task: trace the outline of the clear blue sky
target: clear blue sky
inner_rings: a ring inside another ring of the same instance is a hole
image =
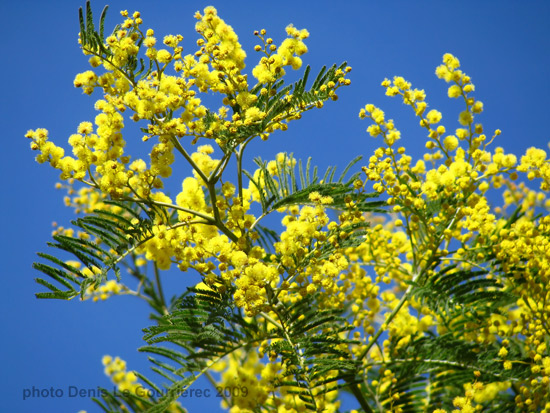
[[[379,143],[365,133],[368,122],[358,120],[358,110],[368,102],[383,107],[403,134],[402,145],[418,157],[426,139],[411,112],[397,100],[386,97],[380,83],[384,78],[400,74],[427,93],[429,106],[442,110],[446,127],[454,129],[460,106],[446,97],[446,84],[433,74],[445,51],[456,55],[476,86],[476,97],[485,103],[485,111],[480,119],[489,133],[499,127],[503,132],[497,144],[520,156],[530,145],[547,149],[550,134],[548,130],[550,85],[550,3],[545,1],[407,1],[243,1],[112,1],[106,27],[109,31],[119,20],[118,10],[141,11],[145,26],[154,28],[160,39],[166,34],[183,34],[185,52],[195,51],[194,12],[208,5],[217,6],[220,15],[236,30],[249,55],[249,70],[255,63],[253,30],[264,28],[279,43],[287,23],[310,30],[309,53],[303,57],[316,73],[322,65],[349,61],[352,84],[340,94],[340,99],[292,124],[288,132],[272,136],[268,142],[252,148],[266,159],[281,151],[294,152],[296,157],[312,156],[319,166],[343,165],[358,154],[370,155]],[[77,46],[77,10],[85,1],[55,1],[5,0],[0,3],[1,29],[3,47],[1,116],[4,147],[0,171],[5,187],[2,194],[2,249],[1,350],[3,411],[15,412],[54,411],[62,412],[99,411],[87,398],[67,397],[69,385],[87,389],[111,385],[100,364],[103,354],[122,356],[131,368],[149,374],[147,358],[135,350],[143,344],[141,329],[149,325],[146,306],[130,297],[116,297],[101,303],[82,302],[38,301],[33,294],[42,289],[32,281],[39,274],[30,267],[38,251],[44,251],[51,236],[52,220],[67,225],[73,213],[62,205],[63,193],[53,188],[59,174],[46,165],[37,165],[24,134],[29,128],[46,127],[57,144],[63,144],[81,121],[94,120],[93,99],[72,86],[75,74],[90,68]],[[183,401],[190,412],[218,410],[220,398],[202,398]],[[23,390],[33,386],[38,389],[63,389],[64,397],[23,399]],[[193,285],[199,280],[191,274],[175,272],[166,275],[168,286],[181,288],[182,281]],[[93,8],[99,16],[104,0],[93,0]]]

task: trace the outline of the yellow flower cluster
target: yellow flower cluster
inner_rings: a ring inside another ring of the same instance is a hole
[[[540,185],[540,189],[546,191],[550,190],[550,162],[546,159],[547,153],[543,150],[532,147],[532,148],[527,149],[526,154],[521,158],[521,162],[517,169],[521,172],[526,172],[529,180],[537,178],[543,179]]]
[[[92,285],[87,288],[83,296],[83,300],[91,299],[95,302],[100,300],[103,301],[114,295],[120,295],[129,293],[130,291],[126,286],[114,280],[109,280],[105,283],[98,286]],[[82,275],[87,278],[92,278],[101,275],[101,269],[96,266],[92,266],[91,268],[87,267],[80,270]],[[64,263],[78,271],[81,267],[81,263],[78,261],[70,260]],[[65,230],[63,235],[70,236],[68,232],[72,232],[72,230]],[[57,232],[64,230],[58,228]]]
[[[88,287],[85,293],[84,300],[91,298],[93,301],[104,300],[114,295],[124,294],[128,289],[123,285],[114,280],[108,280],[105,284],[101,285],[96,288],[93,286]]]
[[[227,392],[221,404],[223,408],[228,409],[233,413],[246,413],[257,410],[266,411],[265,406],[276,406],[280,412],[297,413],[308,410],[306,402],[295,393],[295,388],[288,386],[276,386],[277,381],[284,381],[293,367],[275,362],[264,363],[254,351],[247,352],[240,349],[216,364],[215,369],[222,372],[218,388]],[[333,413],[337,412],[341,402],[337,400],[338,390],[326,391],[326,387],[320,387],[315,399],[318,411]]]
[[[118,357],[113,358],[111,355],[106,355],[102,358],[102,362],[105,367],[104,371],[107,376],[111,378],[112,382],[116,385],[118,391],[124,394],[128,393],[138,395],[139,397],[147,399],[152,392],[151,392],[144,388],[142,384],[138,383],[138,378],[134,371],[127,371],[126,362]],[[178,401],[170,403],[165,412],[174,413],[185,412]],[[136,401],[138,408],[144,409],[146,406],[140,401]]]
[[[395,264],[388,268],[379,266],[377,271],[387,282],[405,280],[399,274],[407,274],[414,279],[433,277],[435,265],[450,275],[461,270],[483,269],[488,264],[482,261],[486,256],[482,251],[489,249],[499,262],[499,275],[487,274],[486,279],[508,284],[520,298],[517,303],[500,309],[500,314],[493,314],[484,322],[475,322],[466,314],[455,318],[457,323],[465,323],[469,330],[459,334],[458,338],[479,343],[503,343],[499,353],[504,371],[512,369],[515,361],[509,357],[509,339],[522,339],[531,360],[532,376],[518,386],[520,393],[516,398],[517,408],[533,411],[544,406],[548,395],[548,371],[544,365],[549,353],[546,347],[550,293],[548,288],[550,255],[548,236],[549,218],[545,215],[537,216],[535,211],[547,211],[548,165],[545,150],[529,148],[517,166],[517,158],[498,147],[491,152],[488,147],[501,131],[496,131],[489,141],[480,123],[474,123],[475,117],[483,111],[483,104],[471,96],[475,88],[469,76],[462,72],[457,58],[447,53],[435,74],[449,83],[448,97],[464,99],[466,108],[458,117],[459,126],[451,135],[441,123],[442,114],[435,110],[428,111],[424,91],[412,88],[410,83],[399,77],[382,82],[388,96],[401,96],[404,103],[412,107],[422,126],[428,131],[427,149],[431,151],[413,166],[403,147],[394,148],[401,135],[391,120],[387,120],[383,110],[369,104],[358,115],[374,122],[367,130],[372,137],[382,136],[386,145],[376,150],[363,170],[376,191],[387,195],[396,217],[394,225],[404,227],[402,253],[408,262],[401,263],[400,255],[394,256]],[[414,302],[406,303],[397,313],[393,311],[400,303],[392,292],[375,290],[369,308],[357,300],[353,311],[361,315],[356,324],[372,329],[373,310],[379,311],[380,306],[387,306],[392,323],[385,326],[390,338],[384,342],[384,354],[375,347],[369,355],[378,362],[391,355],[386,348],[394,341],[396,349],[406,346],[411,337],[435,325],[440,335],[449,331],[442,323],[448,314],[430,314],[427,308],[420,308]],[[482,385],[478,382],[467,388],[466,396],[453,400],[458,411],[476,411],[475,403],[488,403],[496,394],[509,388],[510,382]],[[493,208],[484,193],[503,187],[504,207]],[[541,178],[541,192],[537,193],[522,183],[516,184],[518,173],[526,173],[528,179]],[[377,234],[370,239],[369,246],[384,245],[391,234],[398,234],[393,229],[386,235],[379,224]],[[523,215],[512,220],[502,213],[510,206],[517,206]],[[365,257],[365,262],[382,262],[383,254],[375,252]],[[418,318],[406,310],[407,306],[415,308],[417,314],[425,314],[424,318]]]
[[[253,76],[261,83],[272,83],[281,77],[285,75],[284,66],[290,66],[295,70],[299,69],[302,65],[302,61],[299,57],[307,52],[307,47],[302,41],[310,36],[306,29],[298,30],[292,25],[288,25],[286,29],[287,35],[292,36],[283,41],[279,47],[273,44],[272,38],[266,38],[266,31],[262,30],[255,33],[263,43],[263,48],[259,44],[255,48],[256,51],[262,51],[265,55],[258,64],[252,71]]]
[[[127,293],[129,290],[123,285],[114,280],[108,280],[106,283],[96,287],[93,285],[88,287],[85,292],[84,300],[91,298],[93,301],[104,300],[114,295],[119,295]],[[85,277],[93,277],[101,274],[101,270],[95,266],[91,268],[84,268],[82,271]],[[73,262],[73,265],[80,266],[80,263],[76,262]]]
[[[228,94],[243,90],[246,91],[248,87],[245,76],[240,75],[245,66],[246,53],[244,52],[232,27],[226,24],[218,15],[214,7],[210,6],[204,9],[204,16],[197,12],[195,16],[199,21],[196,25],[196,30],[203,38],[197,44],[202,48],[194,55],[198,58],[198,62],[190,55],[186,56],[187,69],[197,81],[197,87]],[[215,70],[208,72],[208,63]]]
[[[127,371],[126,362],[118,357],[114,358],[108,355],[103,357],[102,362],[105,367],[104,371],[107,376],[109,376],[120,391],[128,391],[132,393],[136,393],[136,390],[142,386],[137,381],[138,379],[136,375],[133,371]]]
[[[255,352],[248,353],[238,352],[224,362],[224,366],[219,387],[223,389],[230,389],[231,412],[249,412],[264,405],[274,390],[272,382],[274,371],[278,370],[277,365],[263,365]],[[227,402],[222,402],[222,407],[228,408]]]
[[[95,185],[103,192],[115,197],[120,197],[124,192],[130,175],[125,166],[129,159],[123,156],[125,143],[120,132],[124,126],[123,117],[113,105],[104,100],[99,100],[96,104],[96,109],[102,112],[95,119],[97,133],[93,133],[93,125],[89,122],[83,122],[79,125],[77,134],[70,135],[69,142],[73,149],[73,154],[77,157],[66,156],[63,148],[57,146],[48,140],[48,134],[45,129],[29,130],[26,136],[32,140],[31,149],[41,151],[36,160],[40,163],[48,161],[51,166],[61,171],[60,178],[65,180],[71,178],[83,181],[92,166],[96,166],[96,177],[90,176],[94,181]]]
[[[510,386],[510,382],[499,382],[487,383],[487,384],[477,381],[477,378],[481,376],[481,372],[477,371],[474,374],[476,375],[476,379],[471,383],[466,383],[464,386],[464,396],[458,396],[453,399],[453,406],[457,408],[451,412],[454,413],[459,413],[464,412],[473,413],[483,410],[482,403],[489,403],[494,400],[497,394],[502,391],[506,391]],[[431,412],[434,413],[447,413],[446,409],[436,409]]]
[[[25,135],[32,140],[31,148],[40,152],[36,159],[41,163],[48,161],[53,167],[61,171],[61,179],[75,179],[91,185],[102,192],[118,198],[134,193],[146,198],[155,190],[163,187],[162,179],[171,176],[174,148],[182,149],[178,139],[190,135],[195,143],[200,138],[215,138],[218,144],[225,144],[226,140],[236,138],[242,128],[261,123],[267,116],[267,104],[257,107],[258,95],[251,93],[246,76],[241,74],[246,56],[233,29],[220,18],[214,7],[206,7],[203,15],[197,12],[197,31],[203,36],[198,42],[199,50],[194,54],[182,55],[183,48],[179,44],[183,38],[179,35],[167,35],[162,42],[168,49],[155,49],[157,42],[152,29],[142,32],[140,27],[143,22],[138,11],[130,17],[123,11],[125,19],[120,30],[105,39],[106,56],[84,44],[83,52],[92,56],[89,62],[94,69],[102,65],[106,72],[100,75],[91,70],[78,74],[73,83],[89,95],[97,88],[104,92],[103,98],[96,101],[96,109],[100,112],[95,119],[95,129],[89,121],[81,123],[76,134],[68,139],[75,157],[65,156],[65,151],[48,140],[48,132],[44,129],[31,130]],[[144,160],[136,159],[129,165],[130,157],[124,155],[125,142],[121,133],[124,127],[123,114],[128,110],[133,113],[130,117],[135,121],[147,120],[145,141],[156,136],[159,142],[150,151],[150,169]],[[287,32],[290,37],[283,42],[275,55],[282,66],[289,65],[299,68],[299,56],[308,50],[302,42],[308,35],[307,30],[298,30],[289,25]],[[286,114],[273,117],[261,133],[263,139],[277,129],[286,130],[288,121],[300,118],[301,112],[323,104],[321,100],[310,105],[292,105]],[[146,49],[146,57],[159,69],[139,77],[131,72],[131,61],[137,59],[140,41]],[[193,86],[202,92],[213,91],[225,95],[222,107],[207,118],[207,111]],[[336,99],[335,90],[340,86],[350,84],[342,70],[338,83],[325,86],[327,96]],[[181,76],[173,76],[165,73],[169,62]],[[268,88],[262,88],[261,95],[272,93]],[[266,63],[270,70],[275,71],[276,64]],[[230,109],[234,111],[232,118],[227,117]],[[277,69],[278,77],[285,73]],[[260,83],[272,83],[264,79]]]

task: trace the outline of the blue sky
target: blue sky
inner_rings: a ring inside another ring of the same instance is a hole
[[[383,108],[402,132],[402,144],[412,156],[420,156],[426,138],[410,111],[397,100],[385,97],[380,82],[386,77],[402,75],[416,87],[425,89],[430,107],[441,110],[446,128],[456,128],[460,104],[446,97],[447,84],[435,77],[434,71],[446,51],[456,55],[476,86],[476,96],[486,107],[480,119],[488,133],[498,128],[503,131],[496,144],[520,156],[530,145],[547,149],[550,134],[544,123],[550,115],[547,102],[550,95],[550,2],[540,1],[420,1],[314,1],[253,2],[249,1],[124,1],[112,1],[106,25],[108,32],[120,19],[119,10],[141,11],[145,26],[154,28],[159,39],[168,34],[183,34],[184,52],[195,52],[194,12],[208,5],[215,5],[223,19],[235,29],[249,57],[248,69],[256,65],[253,30],[265,28],[277,43],[283,39],[287,23],[310,30],[309,53],[302,57],[315,74],[323,65],[347,61],[353,68],[350,87],[343,90],[338,101],[327,104],[323,110],[307,113],[301,121],[292,123],[289,131],[273,135],[268,142],[253,145],[251,153],[270,159],[280,151],[294,152],[297,159],[311,157],[323,169],[330,165],[344,165],[359,153],[369,157],[379,143],[365,133],[368,122],[358,120],[358,110],[369,102]],[[90,68],[77,46],[77,10],[85,1],[40,1],[20,0],[0,3],[3,48],[1,113],[5,148],[0,170],[5,187],[2,198],[2,278],[3,290],[0,311],[4,334],[1,344],[3,410],[13,412],[49,411],[70,412],[99,410],[86,398],[68,396],[69,386],[85,389],[111,386],[100,362],[103,354],[122,356],[131,368],[149,374],[147,358],[135,350],[143,344],[141,329],[149,325],[147,306],[130,297],[116,297],[101,303],[82,302],[38,301],[33,294],[41,289],[33,280],[39,274],[30,266],[51,238],[52,220],[66,226],[74,216],[61,200],[65,194],[53,188],[59,174],[46,165],[37,165],[24,134],[29,128],[46,127],[55,143],[63,145],[81,121],[94,120],[93,99],[72,86],[75,74]],[[177,290],[199,281],[193,274],[174,271],[165,275],[167,287]],[[189,411],[218,410],[220,399],[214,397],[183,400]],[[23,401],[23,391],[33,387],[40,390],[62,389],[64,397],[32,397]],[[91,3],[98,16],[104,2],[95,0]]]

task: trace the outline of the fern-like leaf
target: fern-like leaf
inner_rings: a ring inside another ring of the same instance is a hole
[[[83,296],[87,287],[93,285],[97,286],[105,280],[109,271],[113,270],[118,277],[119,269],[118,264],[139,245],[144,242],[152,236],[152,216],[141,217],[130,205],[119,202],[107,201],[113,207],[113,211],[97,210],[91,215],[76,220],[71,223],[81,231],[86,237],[76,237],[58,234],[53,237],[55,242],[48,243],[49,246],[66,252],[96,275],[91,277],[86,277],[80,269],[51,254],[39,253],[37,255],[48,262],[34,262],[33,267],[48,276],[60,285],[55,285],[39,277],[35,281],[51,291],[36,294],[37,298],[71,299],[78,295]],[[132,224],[131,219],[135,219],[136,223]],[[113,212],[116,208],[120,212]]]
[[[157,325],[145,329],[144,339],[149,344],[138,350],[156,356],[160,356],[168,362],[163,362],[153,356],[149,358],[156,366],[153,370],[169,380],[171,384],[167,387],[164,395],[149,412],[159,412],[179,397],[180,392],[189,386],[216,361],[259,340],[275,337],[265,329],[251,321],[246,320],[241,311],[232,304],[232,291],[219,292],[215,286],[210,290],[189,288],[180,301],[180,306],[170,314],[160,319]]]
[[[317,192],[322,196],[332,196],[333,202],[328,207],[342,210],[346,208],[346,204],[351,198],[355,203],[357,208],[362,211],[383,212],[382,207],[386,204],[382,201],[367,201],[371,198],[376,197],[376,193],[367,194],[357,192],[352,184],[358,177],[359,173],[355,173],[344,182],[345,177],[351,167],[361,160],[360,156],[351,161],[337,180],[334,180],[335,168],[329,167],[322,181],[317,174],[317,168],[311,169],[311,163],[309,158],[304,172],[301,160],[298,162],[299,170],[296,174],[296,162],[291,154],[285,154],[282,162],[276,162],[277,169],[274,175],[269,172],[266,162],[257,157],[255,161],[261,171],[258,180],[254,179],[250,173],[245,172],[248,177],[258,190],[264,215],[279,208],[295,205],[313,204],[309,197],[312,192]]]
[[[347,339],[342,334],[353,329],[340,314],[342,310],[332,309],[320,310],[310,304],[316,298],[309,296],[291,305],[276,311],[281,321],[281,330],[275,333],[284,339],[270,344],[266,351],[277,354],[285,365],[292,365],[293,369],[287,369],[286,377],[276,384],[284,387],[287,392],[296,394],[306,405],[311,410],[317,410],[314,394],[319,394],[344,385],[355,383],[355,372],[358,366],[356,361],[349,352],[342,349],[352,345],[357,345],[357,341]]]

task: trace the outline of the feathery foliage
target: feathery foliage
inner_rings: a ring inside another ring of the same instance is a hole
[[[107,279],[107,273],[113,269],[116,278],[120,281],[120,271],[119,264],[141,244],[152,237],[151,229],[152,225],[151,211],[143,210],[146,214],[144,218],[133,205],[112,201],[105,202],[114,208],[108,210],[97,210],[92,214],[72,221],[72,225],[80,229],[83,235],[76,237],[59,234],[53,236],[54,242],[47,245],[69,253],[89,271],[87,275],[78,267],[49,254],[43,253],[37,253],[40,257],[56,265],[36,262],[33,267],[58,282],[60,286],[55,285],[41,278],[37,278],[36,282],[48,288],[50,292],[36,293],[37,298],[71,299],[78,295],[83,298],[87,288],[92,287],[96,288]],[[65,286],[65,291],[59,288]]]
[[[292,155],[284,153],[276,163],[276,169],[273,174],[268,171],[268,163],[260,158],[254,159],[260,171],[256,180],[249,172],[244,171],[258,191],[262,205],[263,213],[267,214],[277,209],[295,205],[314,204],[310,199],[311,192],[316,192],[323,196],[330,196],[333,200],[328,207],[341,210],[346,209],[346,204],[351,200],[356,203],[356,207],[361,211],[382,212],[385,201],[376,201],[366,202],[370,198],[374,198],[378,194],[355,193],[354,182],[359,178],[360,172],[354,174],[344,182],[345,176],[350,169],[362,159],[361,155],[350,161],[336,182],[334,176],[336,171],[336,167],[329,167],[321,179],[318,175],[318,167],[311,168],[311,158],[308,159],[304,170],[301,160],[297,162]],[[296,171],[296,162],[298,166],[298,175]]]

